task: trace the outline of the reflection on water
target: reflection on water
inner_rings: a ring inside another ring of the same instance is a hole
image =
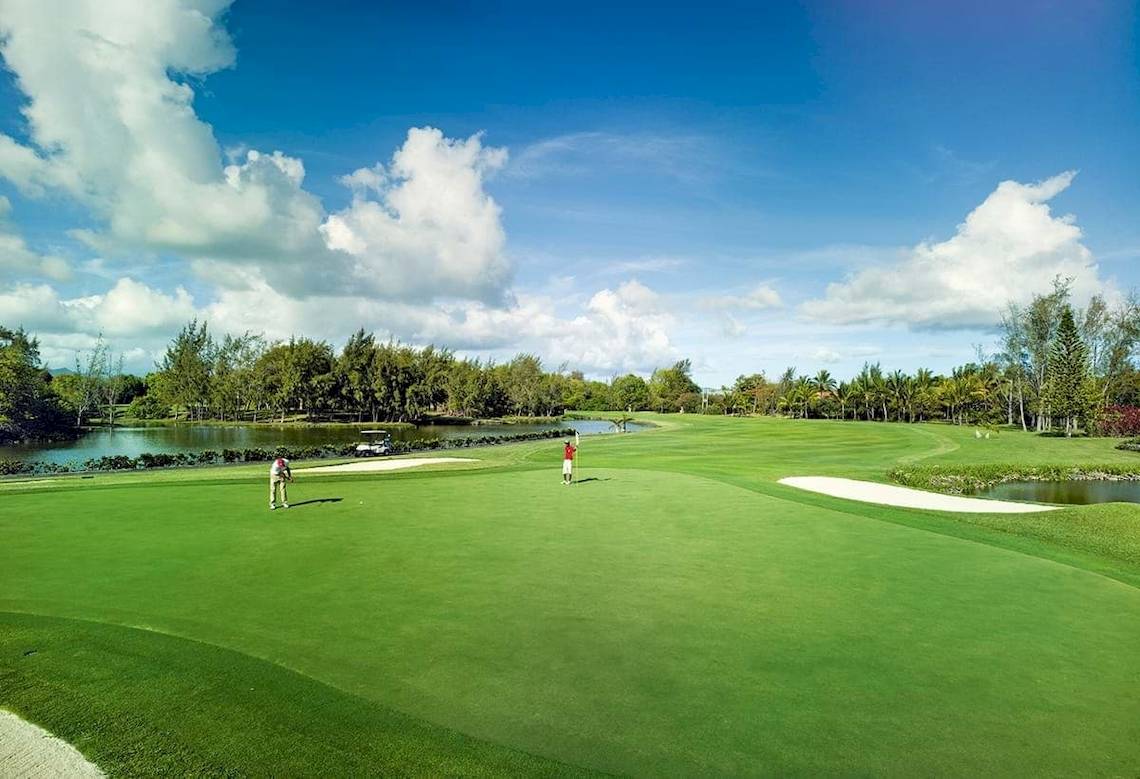
[[[0,446],[0,458],[59,463],[82,462],[88,459],[112,455],[135,457],[143,453],[164,453],[251,448],[295,447],[353,443],[361,440],[360,429],[386,429],[383,424],[364,423],[359,426],[289,426],[255,425],[236,426],[198,425],[160,426],[91,431],[74,441]],[[564,422],[527,424],[428,425],[412,428],[393,427],[388,430],[395,441],[488,437],[567,428],[573,427],[583,435],[613,433],[614,429],[609,422],[601,420],[568,420]],[[631,433],[644,427],[632,423],[627,427]]]
[[[1089,504],[1111,502],[1127,502],[1140,503],[1140,481],[1088,480],[1066,481],[1032,481],[1003,483],[977,493],[981,497],[1009,500],[1061,504]]]

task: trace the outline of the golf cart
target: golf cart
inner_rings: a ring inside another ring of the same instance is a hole
[[[365,430],[360,433],[366,437],[366,441],[358,444],[355,448],[355,456],[359,457],[382,456],[391,454],[393,449],[390,434],[384,430]]]

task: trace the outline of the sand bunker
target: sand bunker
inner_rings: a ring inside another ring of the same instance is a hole
[[[354,473],[398,470],[428,465],[455,463],[477,462],[476,459],[466,458],[436,457],[431,458],[387,459],[370,459],[339,465],[320,466],[299,470],[298,474],[321,473]]]
[[[890,485],[842,478],[824,477],[788,477],[778,481],[779,483],[830,496],[890,506],[964,513],[1028,513],[1054,510],[1059,507],[947,495]]]
[[[104,773],[71,745],[39,727],[10,712],[0,709],[0,777],[103,777]]]

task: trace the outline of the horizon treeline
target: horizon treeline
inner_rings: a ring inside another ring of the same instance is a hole
[[[119,402],[129,403],[127,414],[140,419],[180,416],[189,420],[256,421],[302,415],[315,420],[412,422],[433,415],[473,418],[513,416],[558,416],[568,409],[588,411],[661,409],[676,410],[700,395],[687,359],[657,370],[647,380],[631,373],[606,382],[587,379],[579,371],[546,370],[537,355],[521,353],[504,363],[457,357],[452,351],[431,346],[415,347],[392,340],[383,341],[361,328],[351,336],[338,353],[330,343],[299,336],[273,343],[256,334],[212,336],[207,323],[193,320],[172,339],[155,370],[142,379],[111,370],[106,348],[100,344],[87,358],[77,361],[76,370],[53,378],[64,407],[81,416],[97,407],[84,399],[98,396],[87,389],[112,384],[120,385]]]
[[[792,416],[915,422],[939,419],[959,424],[1009,425],[1044,432],[1056,429],[1069,435],[1080,429],[1140,433],[1140,429],[1118,431],[1119,407],[1140,405],[1140,377],[1134,359],[1140,339],[1140,304],[1133,294],[1111,304],[1101,295],[1093,296],[1085,309],[1073,309],[1069,281],[1057,278],[1050,293],[1036,295],[1027,306],[1009,305],[1000,322],[998,351],[989,355],[976,346],[976,359],[941,376],[923,368],[912,374],[883,371],[878,363],[865,365],[850,381],[837,381],[826,369],[813,376],[798,375],[790,368],[779,379],[773,396],[775,408]]]
[[[1133,359],[1140,339],[1140,305],[1132,295],[1111,304],[1095,295],[1084,309],[1073,309],[1068,281],[1057,279],[1049,293],[1035,296],[1026,306],[1009,305],[1001,320],[998,349],[990,355],[977,346],[975,359],[942,376],[924,368],[910,374],[868,363],[848,381],[839,381],[824,369],[809,377],[790,367],[773,381],[762,372],[744,375],[718,391],[703,391],[693,380],[687,358],[653,371],[648,379],[631,372],[602,382],[562,367],[548,371],[537,355],[522,353],[503,363],[462,357],[435,346],[418,347],[378,338],[361,328],[338,351],[328,342],[301,337],[272,342],[257,334],[213,336],[205,321],[192,320],[172,339],[154,371],[142,377],[127,374],[102,337],[95,348],[76,357],[75,370],[53,376],[40,365],[37,340],[21,329],[0,328],[0,440],[43,436],[73,430],[96,418],[110,424],[118,412],[135,419],[266,421],[300,417],[314,421],[411,422],[442,416],[469,418],[557,416],[567,411],[642,411],[730,414],[781,414],[802,418],[911,422],[941,420],[958,424],[1009,425],[1039,431],[1122,431],[1105,421],[1122,417],[1116,406],[1140,406],[1140,377]]]

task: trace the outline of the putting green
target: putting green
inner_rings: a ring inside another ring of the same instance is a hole
[[[260,471],[228,469],[58,481],[40,488],[8,488],[0,499],[0,702],[70,741],[109,772],[560,774],[587,771],[630,774],[1129,774],[1140,761],[1140,571],[1132,558],[1140,508],[1116,506],[1049,512],[1048,518],[956,517],[853,503],[776,485],[779,476],[808,473],[878,478],[900,460],[1121,462],[1109,441],[1062,441],[1007,434],[974,448],[970,432],[935,426],[673,418],[660,431],[584,442],[584,482],[568,489],[558,484],[559,442],[477,451],[483,469],[346,477],[299,473],[289,512],[266,512]]]

